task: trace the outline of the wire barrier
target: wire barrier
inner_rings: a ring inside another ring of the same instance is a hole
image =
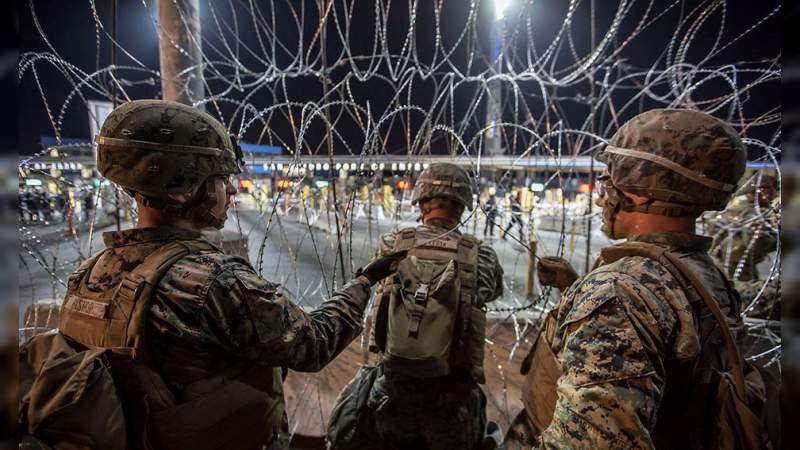
[[[70,272],[101,247],[101,232],[116,229],[113,217],[119,212],[124,226],[136,222],[136,205],[93,170],[91,143],[68,143],[70,116],[79,115],[100,124],[89,102],[159,97],[161,82],[156,43],[159,35],[188,55],[186,44],[200,48],[200,59],[182,74],[201,70],[203,93],[187,92],[192,103],[219,118],[240,141],[278,148],[279,154],[247,152],[247,171],[237,180],[240,190],[223,238],[239,242],[260,275],[279,284],[298,303],[313,309],[375,254],[381,234],[416,223],[418,212],[410,204],[410,189],[421,170],[436,161],[452,161],[465,166],[473,177],[478,207],[464,215],[460,228],[492,244],[504,269],[504,296],[488,305],[487,366],[495,366],[501,389],[491,401],[503,417],[513,417],[510,391],[517,361],[530,345],[531,332],[558,298],[558,291],[540,288],[529,275],[530,262],[541,256],[563,256],[584,274],[608,240],[602,234],[594,187],[602,165],[592,159],[624,121],[654,107],[699,109],[726,121],[745,138],[750,168],[729,210],[703,215],[698,229],[716,238],[711,252],[747,295],[742,307],[749,339],[747,357],[780,371],[781,339],[773,320],[780,307],[780,96],[781,68],[778,35],[781,2],[765,1],[741,11],[725,1],[572,0],[568,2],[448,0],[422,1],[201,1],[201,32],[190,26],[182,1],[174,0],[189,39],[169,35],[158,22],[155,1],[144,0],[126,13],[125,18],[142,17],[141,23],[121,22],[116,41],[106,6],[92,0],[83,3],[86,20],[68,26],[93,32],[93,39],[82,42],[52,38],[46,19],[54,11],[31,0],[27,13],[40,35],[41,48],[20,55],[19,79],[46,114],[56,142],[20,159],[20,310],[28,310],[19,333],[26,336],[52,323]],[[290,402],[322,404],[319,385],[311,376]],[[290,423],[298,427],[300,413],[289,405]],[[107,64],[109,47],[118,54],[117,65]],[[133,43],[123,27],[134,28],[140,39]],[[767,188],[768,176],[778,177],[778,189]],[[521,210],[512,210],[510,197],[520,200]]]

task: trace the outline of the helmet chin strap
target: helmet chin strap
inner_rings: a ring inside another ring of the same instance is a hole
[[[611,238],[615,238],[613,234],[614,226],[617,217],[620,211],[660,215],[668,217],[683,217],[697,215],[703,212],[703,209],[691,206],[662,202],[659,204],[655,204],[656,200],[651,198],[644,203],[637,205],[618,188],[609,182],[605,185],[606,195],[606,204],[609,206],[603,210],[603,224],[602,231]]]
[[[208,227],[212,227],[218,230],[223,228],[227,218],[227,214],[224,208],[220,215],[214,214],[212,210],[217,206],[218,199],[216,190],[215,179],[213,176],[206,179],[191,201],[187,203],[184,208],[186,212],[186,218],[199,225],[203,228]]]

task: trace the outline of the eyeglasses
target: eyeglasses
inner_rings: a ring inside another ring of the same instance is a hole
[[[600,182],[599,191],[598,193],[601,198],[606,195],[608,191],[612,190],[614,187],[613,183],[611,179],[611,176],[607,174],[603,174],[596,179]]]

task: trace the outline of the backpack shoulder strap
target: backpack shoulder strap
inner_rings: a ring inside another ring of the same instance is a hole
[[[470,353],[470,331],[473,307],[477,304],[477,269],[479,242],[475,237],[467,234],[462,234],[459,238],[456,259],[460,283],[460,293],[454,335],[454,350],[451,354],[452,364],[456,366],[469,363]]]
[[[409,250],[413,248],[416,241],[416,228],[406,228],[401,230],[396,234],[394,246],[392,250],[396,252],[398,251]]]
[[[114,304],[125,302],[133,305],[125,336],[125,347],[131,348],[134,358],[141,349],[145,320],[154,293],[160,280],[175,263],[186,256],[204,251],[220,250],[211,244],[200,240],[188,240],[186,241],[173,241],[161,247],[146,257],[144,261],[132,271],[126,274],[114,295]]]
[[[679,256],[663,247],[651,244],[639,242],[631,242],[606,248],[601,251],[604,262],[609,263],[627,256],[639,256],[653,259],[661,264],[686,288],[690,286],[694,288],[712,314],[719,327],[721,335],[725,344],[727,354],[733,377],[734,385],[738,396],[745,402],[747,398],[742,360],[729,326],[715,298],[693,270],[681,260]]]

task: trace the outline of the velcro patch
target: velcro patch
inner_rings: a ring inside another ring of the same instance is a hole
[[[71,311],[97,318],[104,319],[106,316],[108,305],[104,303],[83,298],[76,295],[69,295],[65,301],[63,307]]]

